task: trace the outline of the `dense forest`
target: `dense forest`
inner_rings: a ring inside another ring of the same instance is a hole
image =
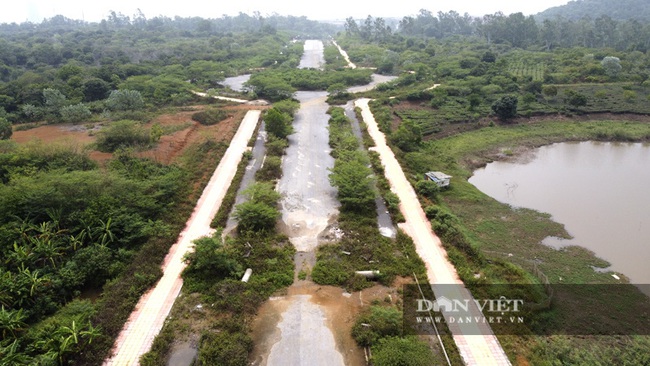
[[[595,18],[606,15],[616,20],[631,20],[646,21],[650,20],[650,5],[647,1],[641,0],[618,0],[614,1],[602,0],[577,0],[575,1],[570,1],[565,5],[550,8],[535,15],[536,19],[541,20],[561,17],[566,19],[577,20],[584,18]]]

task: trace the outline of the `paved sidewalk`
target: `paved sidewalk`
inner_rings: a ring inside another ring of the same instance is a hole
[[[464,298],[472,298],[459,278],[454,266],[448,261],[446,252],[439,239],[432,231],[430,222],[427,218],[417,198],[415,191],[409,183],[391,149],[387,146],[385,135],[379,131],[377,124],[368,106],[369,99],[364,98],[356,101],[355,106],[361,108],[363,120],[368,127],[368,131],[377,146],[372,149],[378,152],[385,169],[385,175],[389,182],[392,191],[400,197],[400,209],[405,218],[406,222],[399,225],[406,233],[413,238],[417,252],[425,263],[428,277],[431,284],[458,284],[459,291],[467,292]],[[450,327],[455,342],[466,365],[511,365],[504,351],[488,325],[481,330],[481,335],[466,335],[470,331],[463,332],[463,328],[455,327]],[[480,311],[475,315],[481,315]]]
[[[124,366],[137,365],[141,355],[149,351],[154,338],[160,331],[182,286],[181,272],[186,267],[182,259],[185,253],[192,249],[192,241],[202,236],[211,235],[213,231],[210,227],[210,223],[221,203],[235,174],[239,163],[261,115],[261,111],[256,110],[247,112],[229,146],[198,201],[194,210],[184,229],[179,236],[177,243],[172,246],[164,261],[163,268],[163,275],[155,287],[142,296],[117,339],[113,351],[113,357],[104,362],[104,366]]]

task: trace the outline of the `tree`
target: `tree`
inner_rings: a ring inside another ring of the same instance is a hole
[[[270,231],[275,227],[276,220],[280,217],[280,212],[275,208],[260,202],[247,201],[235,207],[234,217],[238,222],[238,231],[242,232],[253,231],[251,232]]]
[[[480,95],[476,94],[471,94],[468,99],[469,100],[470,108],[468,108],[472,111],[473,111],[478,107],[480,106],[482,99]]]
[[[390,138],[391,142],[404,151],[407,152],[417,150],[422,140],[422,132],[420,127],[413,121],[409,119],[405,119],[394,133],[391,134]]]
[[[90,111],[88,107],[81,103],[77,104],[63,107],[60,111],[61,117],[65,122],[80,122],[91,117],[92,113]]]
[[[350,94],[347,90],[347,88],[345,84],[341,83],[335,83],[328,87],[327,90],[330,96],[337,97],[341,97],[345,98],[346,97]]]
[[[0,140],[5,140],[10,139],[13,133],[12,124],[4,118],[0,118]]]
[[[605,73],[609,76],[615,78],[619,74],[622,69],[622,68],[619,57],[608,56],[603,58],[601,62],[601,66],[605,69]]]
[[[503,120],[507,120],[517,115],[517,110],[518,98],[515,96],[503,96],[492,104],[491,108],[496,115]]]
[[[198,239],[194,240],[195,250],[187,254],[184,259],[188,263],[188,267],[184,271],[183,275],[192,277],[199,280],[212,280],[238,276],[242,270],[241,266],[225,248],[221,236],[221,230],[217,230],[212,236],[205,236]]]
[[[275,108],[270,108],[266,113],[264,119],[266,127],[267,132],[279,138],[283,139],[293,132],[291,125],[289,124],[290,120],[290,116],[286,114]]]
[[[496,54],[491,51],[487,51],[482,55],[481,60],[482,62],[489,63],[494,63],[496,60]]]
[[[84,96],[84,101],[90,102],[91,101],[102,100],[106,98],[110,90],[110,84],[107,82],[99,78],[91,78],[83,83],[83,87],[82,89]]]
[[[341,152],[329,177],[331,184],[338,189],[337,197],[344,207],[352,211],[363,211],[373,206],[375,194],[371,187],[371,170],[359,155],[357,150],[349,152]]]
[[[350,36],[355,36],[359,34],[359,29],[357,23],[352,17],[348,17],[345,21],[344,27],[347,35]]]
[[[242,192],[244,196],[248,198],[249,201],[261,203],[265,204],[272,207],[276,205],[281,196],[277,191],[275,191],[273,183],[255,183],[252,184]]]
[[[570,89],[565,91],[565,99],[566,103],[567,103],[574,107],[578,107],[587,105],[588,100],[587,96],[576,91]]]
[[[57,89],[47,88],[42,91],[45,106],[47,113],[55,115],[59,114],[61,109],[67,104],[66,96]]]
[[[135,90],[130,90],[126,89],[124,90],[113,90],[110,94],[106,102],[107,108],[114,111],[130,111],[142,109],[144,106],[144,101],[140,92]]]

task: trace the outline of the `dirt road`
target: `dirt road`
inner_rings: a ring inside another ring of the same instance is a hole
[[[368,132],[375,142],[375,149],[379,154],[385,169],[385,174],[391,186],[391,190],[398,195],[401,201],[400,208],[406,222],[399,225],[407,234],[413,238],[417,252],[425,263],[429,280],[432,285],[437,296],[441,296],[436,290],[436,284],[453,284],[458,286],[446,287],[462,295],[444,293],[449,298],[460,298],[473,299],[459,278],[455,268],[449,261],[445,250],[438,237],[434,234],[414,191],[403,172],[391,149],[387,146],[384,134],[379,131],[377,124],[368,106],[369,99],[359,99],[354,104],[362,110],[362,117],[368,128]],[[477,326],[450,326],[454,340],[466,365],[511,365],[500,344],[488,325],[482,325],[479,330]],[[476,308],[470,308],[470,316],[480,316],[483,314]],[[449,316],[444,311],[442,316]]]
[[[235,173],[239,163],[261,115],[261,111],[256,110],[247,112],[229,146],[198,201],[193,213],[179,237],[177,243],[172,246],[164,261],[163,268],[163,276],[155,286],[141,298],[125,325],[114,346],[113,356],[104,362],[105,366],[118,366],[137,365],[140,356],[149,350],[154,338],[159,332],[175,300],[180,292],[182,285],[181,272],[186,267],[182,259],[185,253],[192,249],[192,241],[202,236],[211,234],[210,222],[217,211]]]
[[[358,67],[353,63],[352,63],[346,51],[343,50],[336,42],[332,40],[332,42],[338,49],[340,53],[344,58],[347,63],[348,63],[348,67],[352,69],[356,69]]]

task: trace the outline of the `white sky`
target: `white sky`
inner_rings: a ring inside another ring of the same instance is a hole
[[[500,11],[506,14],[521,12],[527,15],[536,13],[551,7],[566,4],[569,0],[520,1],[512,0],[460,0],[439,2],[434,0],[376,0],[372,2],[367,1],[331,0],[317,1],[299,0],[230,0],[196,1],[188,3],[181,1],[147,0],[112,0],[95,2],[91,0],[14,0],[10,5],[5,3],[0,14],[0,23],[15,22],[19,23],[27,20],[38,23],[44,19],[60,14],[73,19],[82,19],[93,22],[105,19],[111,10],[132,16],[139,7],[147,18],[163,15],[172,18],[177,15],[182,17],[195,16],[206,18],[219,18],[223,15],[236,15],[240,12],[251,14],[258,10],[263,16],[275,13],[282,15],[306,16],[314,20],[327,20],[344,19],[350,16],[357,18],[364,18],[368,15],[375,17],[394,17],[401,18],[407,15],[416,15],[420,9],[427,9],[433,12],[455,10],[462,14],[466,12],[474,16],[479,16]]]

